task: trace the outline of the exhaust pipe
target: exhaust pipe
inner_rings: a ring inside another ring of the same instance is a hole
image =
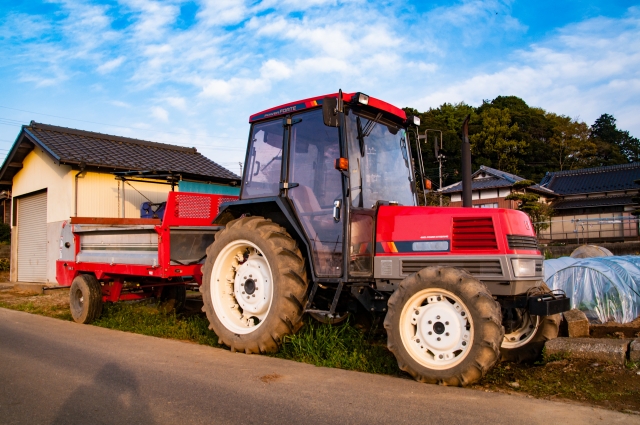
[[[462,164],[461,162],[462,174],[462,207],[472,207],[472,198],[471,175],[471,151],[468,133],[468,124],[470,119],[470,115],[467,115],[463,124],[462,131],[462,147],[461,156]]]

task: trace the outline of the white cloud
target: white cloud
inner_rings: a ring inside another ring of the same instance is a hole
[[[187,105],[186,100],[184,97],[174,97],[170,96],[165,98],[165,102],[169,104],[171,106],[177,109],[184,110],[186,110]]]
[[[122,101],[112,100],[114,101],[109,101],[109,103],[120,108],[131,108],[131,104]]]
[[[292,70],[284,63],[280,61],[274,59],[270,59],[263,64],[260,71],[261,76],[265,79],[274,80],[280,80],[289,78],[292,74]]]
[[[196,17],[208,26],[215,26],[235,24],[245,19],[248,13],[248,9],[243,0],[203,0],[201,3],[201,8]]]
[[[619,120],[621,128],[633,129],[632,133],[640,134],[640,124],[636,118],[640,112],[637,100],[640,96],[640,18],[632,13],[622,20],[598,18],[569,26],[544,42],[513,54],[509,61],[512,65],[490,72],[481,73],[461,81],[451,81],[444,87],[414,101],[414,105],[421,109],[436,107],[442,103],[464,101],[471,104],[479,104],[484,99],[491,99],[499,95],[517,95],[532,105],[570,116],[579,115],[590,124],[602,113],[613,113]]]
[[[124,56],[120,56],[120,57],[107,61],[100,65],[97,69],[98,73],[102,74],[106,74],[111,72],[118,68],[124,62],[125,58]]]
[[[155,118],[161,121],[168,121],[169,117],[168,111],[167,110],[163,108],[158,106],[155,106],[151,108],[151,115]]]

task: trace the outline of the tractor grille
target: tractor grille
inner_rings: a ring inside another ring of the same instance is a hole
[[[517,249],[532,250],[538,250],[538,242],[536,237],[530,236],[511,235],[507,235],[507,238],[509,249],[513,250]]]
[[[503,276],[501,264],[499,259],[492,260],[482,259],[472,260],[474,259],[456,260],[440,260],[432,261],[422,259],[418,260],[402,260],[402,274],[406,275],[415,273],[426,267],[441,266],[461,268],[464,269],[475,276]]]
[[[492,218],[490,217],[453,217],[452,250],[479,250],[498,249]]]

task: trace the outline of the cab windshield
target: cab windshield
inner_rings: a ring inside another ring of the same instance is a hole
[[[352,205],[356,207],[371,208],[379,201],[396,202],[401,205],[410,206],[416,205],[415,200],[413,175],[411,168],[406,134],[404,129],[375,115],[351,110],[346,117],[348,143],[349,147],[349,165]]]

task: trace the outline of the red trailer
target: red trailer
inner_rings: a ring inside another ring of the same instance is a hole
[[[163,219],[152,219],[75,217],[64,223],[60,241],[60,254],[56,266],[57,281],[62,286],[71,286],[70,302],[73,319],[86,324],[99,316],[102,303],[157,297],[175,301],[176,305],[183,303],[187,285],[200,285],[202,281],[202,267],[206,251],[219,227],[212,225],[222,203],[237,200],[234,196],[179,192],[169,192]],[[84,303],[92,304],[89,308],[83,307]]]

